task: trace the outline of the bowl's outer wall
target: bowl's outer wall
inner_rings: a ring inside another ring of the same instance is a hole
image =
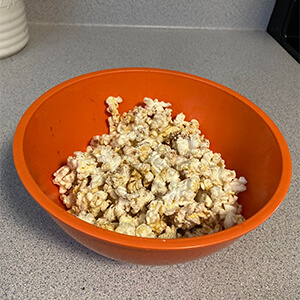
[[[77,241],[92,250],[106,257],[124,262],[145,265],[168,265],[189,262],[209,255],[231,244],[236,241],[236,239],[215,245],[199,248],[192,248],[173,250],[152,250],[142,249],[123,246],[111,243],[92,237],[72,228],[59,220],[51,216],[54,221],[67,233]]]

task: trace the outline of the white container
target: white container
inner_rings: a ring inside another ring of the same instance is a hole
[[[24,48],[27,43],[29,38],[27,22],[25,10],[25,6],[23,0],[0,0],[0,59],[14,54]]]

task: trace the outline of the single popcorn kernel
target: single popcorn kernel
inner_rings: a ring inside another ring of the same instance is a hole
[[[226,169],[224,161],[219,153],[214,153],[209,149],[210,143],[199,130],[199,122],[194,119],[189,122],[185,120],[185,115],[181,113],[172,118],[171,104],[144,97],[144,106],[137,106],[132,110],[121,115],[118,110],[122,98],[109,96],[106,101],[107,111],[112,115],[108,118],[109,134],[97,135],[92,138],[85,152],[78,151],[67,159],[67,164],[55,172],[53,181],[59,188],[60,198],[70,213],[84,221],[110,231],[145,238],[155,238],[170,239],[201,236],[218,232],[236,225],[246,220],[241,214],[242,206],[237,202],[239,193],[245,191],[247,180],[243,177],[237,178],[235,171]]]

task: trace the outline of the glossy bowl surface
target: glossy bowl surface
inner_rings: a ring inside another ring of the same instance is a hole
[[[100,71],[83,75],[59,84],[41,96],[30,106],[21,119],[15,133],[13,151],[16,169],[24,185],[32,196],[70,236],[87,247],[105,256],[122,261],[141,264],[174,264],[193,260],[210,254],[230,244],[262,223],[274,212],[286,195],[291,179],[291,159],[287,145],[282,135],[276,126],[266,114],[249,100],[228,88],[206,79],[179,72],[160,69],[136,68],[126,68]],[[188,120],[195,118],[200,122],[200,129],[210,141],[212,150],[221,153],[226,162],[227,167],[236,170],[238,176],[245,176],[248,181],[246,192],[240,194],[239,201],[243,206],[243,211],[246,221],[234,227],[215,234],[200,237],[168,240],[141,238],[124,235],[102,229],[81,220],[68,213],[60,201],[57,187],[52,184],[52,173],[66,162],[67,157],[77,150],[85,151],[87,145],[93,135],[108,133],[105,100],[110,95],[123,97],[120,107],[121,112],[127,111],[142,101],[145,96],[171,102],[174,115],[183,111]]]

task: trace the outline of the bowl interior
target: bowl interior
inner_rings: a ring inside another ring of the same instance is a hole
[[[49,200],[64,208],[58,197],[58,188],[51,183],[53,172],[65,163],[68,156],[79,150],[84,151],[92,136],[99,134],[107,133],[106,113],[105,99],[109,96],[122,96],[123,102],[120,106],[121,112],[127,111],[142,101],[145,96],[165,101],[171,103],[174,115],[183,112],[188,120],[195,118],[200,122],[200,128],[203,134],[210,140],[212,150],[221,153],[226,162],[227,167],[236,170],[238,176],[244,176],[248,181],[248,191],[240,194],[239,201],[243,206],[243,215],[247,218],[251,217],[263,207],[270,199],[274,193],[280,180],[282,171],[282,160],[280,148],[274,135],[264,120],[247,104],[251,103],[239,95],[211,82],[186,76],[160,72],[133,71],[125,72],[100,73],[69,81],[56,87],[45,94],[39,99],[37,108],[31,117],[25,130],[23,141],[23,153],[28,170],[36,183]]]

